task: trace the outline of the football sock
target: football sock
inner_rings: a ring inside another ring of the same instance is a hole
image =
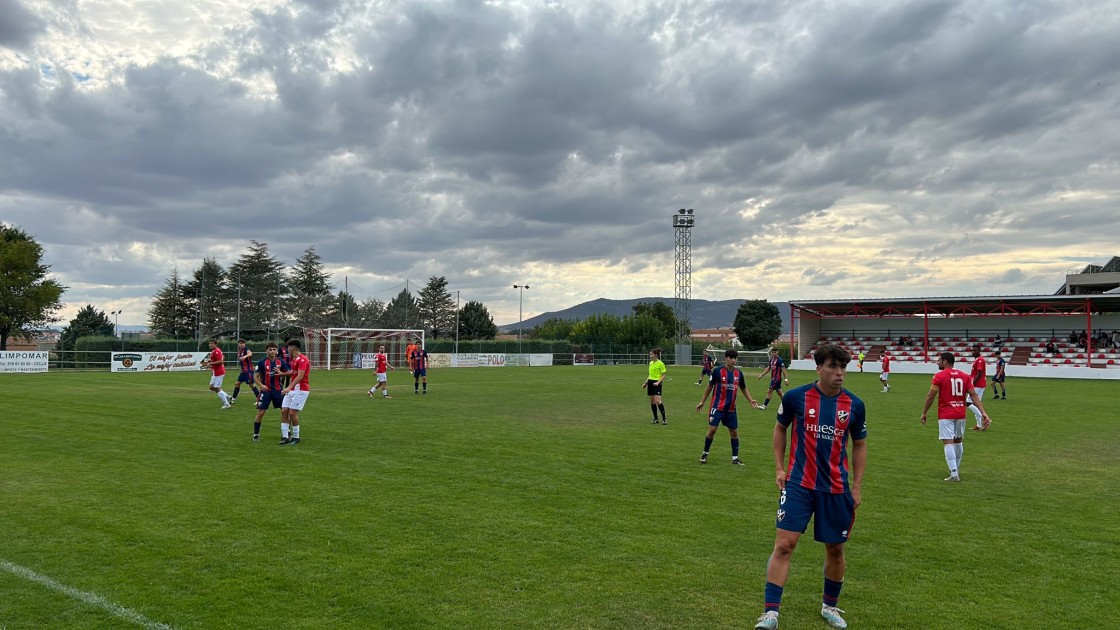
[[[382,392],[384,397],[388,397],[389,395],[387,389],[388,388],[386,388],[382,390]]]
[[[974,404],[970,404],[968,408],[974,415],[976,422],[976,426],[982,426],[982,415],[978,407]]]
[[[731,440],[731,446],[733,459],[738,458],[739,452],[740,441],[736,438]]]
[[[657,411],[657,405],[652,403],[650,405],[653,416],[653,420],[656,422],[658,420]]]
[[[705,440],[704,453],[708,453],[713,442],[713,438],[707,436]]]
[[[260,391],[254,386],[252,389],[255,398],[259,399],[260,395]]]
[[[254,436],[258,436],[260,432],[260,428],[261,424],[260,422],[254,422],[254,426],[253,433]]]
[[[835,607],[837,604],[843,583],[842,581],[833,581],[826,577],[824,578],[824,587],[822,603],[825,605]]]
[[[294,425],[293,425],[291,429],[293,438],[299,438],[300,429],[300,425],[296,424]]]
[[[427,386],[427,384],[425,380],[422,385],[422,389],[426,392]]]
[[[963,443],[956,443],[953,444],[955,452],[955,460],[958,470],[963,459]]]
[[[371,389],[367,392],[371,395],[375,393],[375,389],[377,388],[373,387],[375,388],[369,388]]]
[[[286,440],[289,436],[289,429],[290,425],[287,423],[282,423],[281,425],[282,437]]]
[[[418,391],[419,389],[419,383],[418,381],[414,383],[414,391]]]
[[[768,581],[765,586],[764,607],[764,611],[768,612],[770,611],[779,612],[783,592],[784,588]]]
[[[662,420],[666,420],[666,416],[665,407],[663,403],[661,403],[657,405],[658,409],[660,412]]]
[[[956,450],[954,444],[946,444],[944,447],[945,458],[949,468],[950,474],[955,475],[957,474]]]
[[[769,397],[767,397],[763,403],[763,406],[768,406],[770,402],[771,398]]]
[[[239,394],[241,387],[239,383],[238,385],[236,385],[233,391],[232,398],[236,399]]]
[[[223,403],[224,404],[228,404],[229,397],[224,391],[220,390],[217,393],[217,394],[219,398]]]

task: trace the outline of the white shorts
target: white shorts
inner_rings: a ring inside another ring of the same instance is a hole
[[[889,378],[890,373],[888,372],[881,372],[879,377],[881,381],[887,381]]]
[[[963,439],[965,430],[965,419],[952,420],[938,419],[939,437],[940,440],[946,440]]]
[[[383,372],[376,374],[376,379],[378,383],[387,382],[387,373]]]
[[[986,390],[986,384],[985,387],[973,388],[976,392],[977,396],[974,398],[981,401]]]
[[[224,378],[224,375],[220,376],[212,376],[210,380],[210,386],[220,389],[222,386]]]
[[[297,390],[293,389],[288,394],[284,396],[281,407],[284,409],[291,409],[297,411],[303,410],[305,404],[309,394],[309,391],[303,390]]]

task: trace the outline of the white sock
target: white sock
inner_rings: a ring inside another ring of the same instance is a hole
[[[286,440],[289,436],[289,429],[290,425],[287,423],[281,423],[282,437]]]
[[[957,475],[957,466],[956,449],[954,444],[946,444],[944,447],[945,458],[951,475]]]
[[[369,395],[370,393],[371,395],[375,393],[375,389],[373,388],[372,387],[369,391]]]
[[[383,396],[388,397],[388,393],[386,388],[384,391],[383,389]]]
[[[976,426],[981,428],[982,424],[982,415],[978,407],[973,404],[967,408],[974,414],[976,421]]]
[[[955,448],[955,459],[957,467],[959,468],[963,459],[963,443],[956,443],[953,445]]]
[[[223,390],[218,390],[217,395],[219,398],[223,403],[224,404],[228,404],[229,397],[228,396]]]
[[[299,439],[300,426],[298,425],[294,425],[291,429],[292,433],[292,437]]]

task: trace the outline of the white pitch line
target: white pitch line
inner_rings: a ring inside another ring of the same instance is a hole
[[[152,630],[171,630],[172,626],[150,620],[141,614],[137,612],[111,602],[96,594],[76,589],[60,583],[48,577],[0,558],[0,568],[10,573],[47,587],[51,589],[83,602],[100,608],[118,617]]]

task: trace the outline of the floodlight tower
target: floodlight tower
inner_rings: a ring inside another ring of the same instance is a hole
[[[691,300],[691,229],[695,226],[694,209],[680,209],[673,217],[673,225],[675,233],[675,287],[674,306],[679,327],[677,332],[676,365],[687,365],[691,364],[690,322]]]

